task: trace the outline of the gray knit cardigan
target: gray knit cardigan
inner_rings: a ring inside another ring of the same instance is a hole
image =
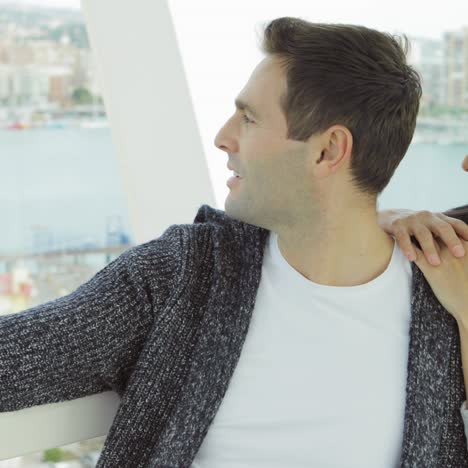
[[[31,406],[69,400],[113,389],[122,399],[97,464],[97,468],[190,467],[223,398],[239,357],[247,332],[260,280],[263,254],[269,231],[228,217],[223,211],[202,204],[192,224],[171,225],[160,237],[128,249],[70,294],[20,312],[0,317],[0,412],[16,411]],[[404,428],[401,467],[442,468],[468,468],[468,453],[460,407],[465,398],[458,329],[455,320],[439,303],[421,271],[412,262],[413,278],[411,301],[411,320]]]

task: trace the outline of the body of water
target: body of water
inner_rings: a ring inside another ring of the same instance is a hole
[[[16,131],[0,131],[0,227],[0,253],[32,251],[36,245],[71,245],[94,244],[105,245],[107,225],[119,221],[134,243],[122,181],[109,129],[73,129],[40,129]]]
[[[36,245],[47,243],[47,239],[54,244],[82,244],[88,242],[105,246],[107,223],[120,217],[123,228],[130,238],[130,243],[134,244],[122,182],[109,128],[99,129],[39,129],[24,131],[0,131],[0,253],[31,252]],[[462,170],[461,163],[468,150],[468,145],[449,145],[413,144],[378,201],[379,209],[393,208],[426,209],[433,211],[442,211],[455,206],[468,203],[468,174]],[[218,182],[225,185],[224,179]]]

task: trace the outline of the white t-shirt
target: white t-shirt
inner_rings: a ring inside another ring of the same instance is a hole
[[[271,232],[266,246],[261,279],[252,318],[239,360],[225,395],[193,463],[191,468],[391,468],[399,466],[403,432],[409,334],[412,273],[410,261],[406,258],[396,242],[390,263],[382,274],[366,284],[349,287],[326,286],[312,282],[297,271],[284,259],[278,247],[276,233]]]

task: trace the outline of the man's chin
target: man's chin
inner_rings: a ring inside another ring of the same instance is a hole
[[[227,200],[226,198],[225,205],[225,214],[229,217],[238,221],[240,221],[244,222],[244,217],[245,213],[241,205],[238,200],[229,200],[229,195]]]

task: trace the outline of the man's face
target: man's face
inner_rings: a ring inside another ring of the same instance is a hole
[[[220,130],[215,139],[215,145],[229,155],[227,162],[241,176],[229,190],[229,194],[225,202],[225,213],[235,219],[268,229],[272,229],[293,219],[293,210],[297,214],[301,213],[302,206],[310,202],[311,177],[307,176],[307,167],[312,159],[310,143],[286,139],[287,131],[286,121],[279,104],[280,97],[285,91],[287,86],[285,74],[277,59],[267,56],[254,70],[249,80],[237,98],[253,108],[255,115],[247,109],[241,110],[237,109]]]

